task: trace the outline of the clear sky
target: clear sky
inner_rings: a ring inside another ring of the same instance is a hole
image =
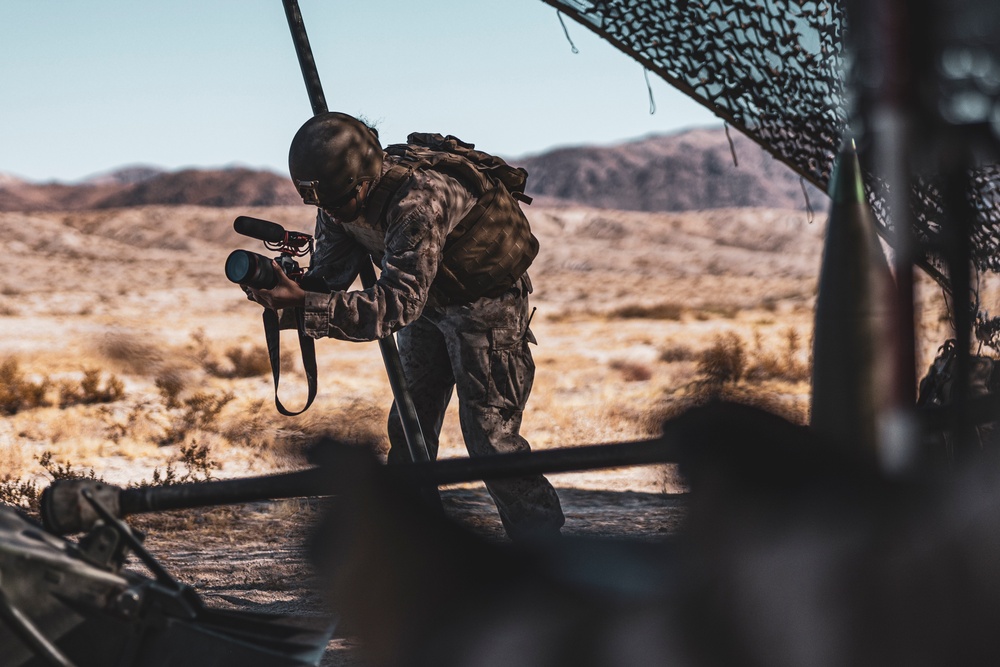
[[[127,165],[145,164],[169,169],[242,165],[285,173],[288,141],[311,111],[280,0],[3,0],[0,4],[0,172],[36,181],[72,181]],[[567,145],[607,144],[688,127],[720,125],[722,121],[650,73],[656,113],[652,115],[642,67],[567,17],[563,19],[579,52],[574,55],[553,8],[537,0],[299,0],[329,107],[375,121],[385,144],[403,141],[410,130],[450,133],[493,153],[513,158]]]

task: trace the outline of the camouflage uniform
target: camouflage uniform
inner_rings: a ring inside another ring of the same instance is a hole
[[[307,281],[320,281],[325,292],[306,292],[305,325],[308,336],[367,342],[397,332],[400,357],[432,460],[437,455],[439,434],[452,391],[457,388],[461,426],[469,455],[478,456],[528,450],[530,445],[519,434],[522,415],[533,381],[534,365],[527,343],[535,341],[528,327],[528,295],[532,288],[527,274],[502,296],[481,298],[471,303],[446,305],[431,288],[441,258],[446,237],[476,202],[472,194],[455,179],[433,171],[417,171],[395,194],[381,223],[362,216],[352,223],[337,222],[321,211],[317,219],[316,247]],[[509,535],[515,537],[556,532],[564,521],[557,494],[545,478],[539,475],[516,479],[488,482],[487,486]],[[395,403],[389,416],[390,463],[409,459]],[[381,275],[374,287],[361,291],[346,291],[370,253],[381,266]],[[383,174],[396,159],[386,155]]]

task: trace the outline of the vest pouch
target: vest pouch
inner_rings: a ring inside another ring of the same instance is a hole
[[[438,301],[448,304],[472,302],[484,296],[498,296],[513,286],[525,272],[538,253],[539,245],[524,214],[517,203],[502,184],[498,183],[496,187],[485,193],[450,234],[445,244],[443,258],[433,285]]]

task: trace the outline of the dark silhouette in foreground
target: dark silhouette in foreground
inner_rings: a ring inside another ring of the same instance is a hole
[[[865,461],[819,440],[811,430],[757,409],[731,404],[709,404],[665,423],[663,436],[678,441],[682,471],[691,489],[688,517],[680,533],[659,543],[564,538],[525,546],[488,543],[423,507],[413,490],[388,477],[364,450],[331,444],[324,451],[325,463],[344,490],[315,537],[314,561],[328,576],[328,599],[373,665],[612,665],[880,665],[997,664],[1000,647],[989,627],[1000,611],[1000,475],[980,459],[972,467],[919,478],[888,479]]]

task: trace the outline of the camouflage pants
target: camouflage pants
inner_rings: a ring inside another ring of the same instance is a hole
[[[416,408],[431,459],[436,459],[440,431],[453,390],[457,390],[461,428],[469,455],[474,457],[529,450],[529,444],[519,433],[523,411],[533,383],[534,365],[528,345],[531,334],[527,327],[529,283],[526,278],[499,298],[484,298],[467,305],[428,308],[420,318],[396,333],[404,373]],[[550,483],[541,474],[526,477],[488,482],[487,488],[495,503],[507,534],[515,539],[556,533],[564,521],[559,499]],[[395,402],[387,420],[390,444],[389,463],[408,462],[409,457]]]

